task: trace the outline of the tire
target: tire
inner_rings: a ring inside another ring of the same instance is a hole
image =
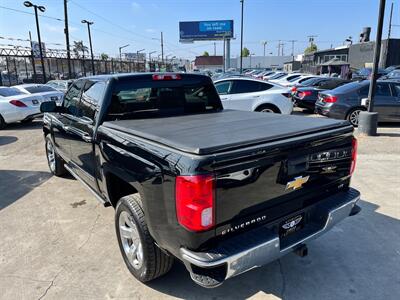
[[[365,110],[361,108],[353,108],[355,109],[351,109],[347,115],[346,118],[354,127],[358,127],[359,115],[360,112]]]
[[[68,172],[67,171],[64,167],[64,162],[62,158],[57,154],[52,140],[50,135],[47,135],[45,139],[45,147],[48,164],[50,170],[53,175],[60,177],[66,174]]]
[[[33,122],[33,119],[25,119],[19,122],[23,123],[21,124],[29,124]]]
[[[261,105],[258,107],[256,109],[257,112],[274,113],[279,113],[280,115],[281,111],[275,106],[270,104],[263,104],[265,105]]]
[[[0,116],[0,130],[5,128],[7,124],[6,123],[1,115]]]
[[[141,203],[141,199],[139,194],[133,194],[121,198],[118,203],[116,208],[115,221],[116,232],[120,250],[126,265],[129,270],[135,278],[142,282],[148,282],[167,273],[171,268],[175,258],[166,254],[156,245],[154,240],[149,233]],[[134,246],[134,252],[133,256],[129,255]]]

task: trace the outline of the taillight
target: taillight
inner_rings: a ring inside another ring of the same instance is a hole
[[[297,87],[295,86],[291,88],[291,90],[294,94],[297,90]]]
[[[353,137],[352,144],[352,151],[351,160],[350,175],[352,175],[354,173],[356,165],[357,155],[358,144],[357,139]]]
[[[333,103],[337,102],[337,97],[335,96],[325,96],[327,97],[323,98],[323,101],[326,103]]]
[[[19,100],[13,100],[9,101],[9,103],[15,106],[20,107],[27,107],[27,105]]]
[[[298,95],[300,99],[302,99],[306,97],[311,95],[313,93],[310,91],[301,91],[303,92],[299,92]]]
[[[153,74],[152,77],[153,80],[180,80],[181,78],[182,77],[178,74]]]
[[[178,222],[184,227],[189,230],[196,231],[203,231],[212,228],[215,224],[215,209],[214,194],[215,180],[213,175],[197,175],[193,176],[176,176],[176,211]]]

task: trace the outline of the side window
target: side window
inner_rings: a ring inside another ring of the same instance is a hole
[[[391,94],[389,84],[385,83],[377,83],[375,96],[389,96],[390,98]]]
[[[263,91],[264,91],[269,89],[273,87],[273,85],[266,83],[261,83],[260,81],[259,85],[260,83],[260,89],[258,90]]]
[[[257,92],[261,90],[261,88],[260,83],[256,81],[244,80],[235,80],[234,83],[232,94],[244,93],[248,93]]]
[[[98,82],[94,81],[88,80],[85,85],[82,93],[81,100],[78,106],[78,110],[77,117],[87,117],[94,121],[95,114],[100,101],[102,99],[105,88],[105,82],[101,81]]]
[[[219,95],[220,94],[228,94],[230,89],[231,83],[231,81],[226,81],[222,82],[215,84],[216,89]]]
[[[359,91],[359,95],[363,97],[367,97],[369,92],[369,85],[362,87]]]
[[[78,103],[79,103],[80,93],[82,89],[84,84],[84,80],[79,80],[72,84],[72,85],[65,95],[64,97],[63,106],[67,109],[70,114],[76,114]]]
[[[396,84],[392,84],[393,89],[395,96],[398,96],[396,97],[400,98],[400,84],[398,83],[394,83]]]

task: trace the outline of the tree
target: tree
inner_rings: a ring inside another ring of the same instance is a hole
[[[202,56],[209,56],[209,53],[206,51],[204,51]]]
[[[101,60],[108,60],[109,57],[108,54],[105,53],[101,53],[100,56]]]
[[[83,41],[75,41],[72,43],[74,43],[73,47],[73,51],[78,58],[80,57],[80,52],[82,52],[82,56],[84,57],[85,52],[88,52],[88,47],[83,44]]]
[[[317,45],[313,43],[311,43],[311,45],[304,50],[304,54],[309,54],[318,50]]]
[[[242,57],[248,57],[250,54],[250,52],[248,48],[244,47],[242,50]]]

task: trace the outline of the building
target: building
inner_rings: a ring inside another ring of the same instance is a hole
[[[194,63],[195,68],[199,70],[210,70],[212,71],[218,69],[223,69],[223,56],[196,56]]]
[[[301,61],[295,61],[297,60],[293,61],[285,62],[283,68],[284,71],[289,73],[292,72],[297,71],[301,69]]]
[[[266,68],[275,69],[283,69],[284,63],[293,59],[293,56],[274,56],[250,56],[242,58],[242,65],[243,69],[253,68],[256,69],[262,69]],[[240,69],[240,57],[235,58],[231,58],[231,63],[230,67]]]
[[[302,71],[317,74],[320,70],[319,66],[333,60],[349,63],[351,69],[357,69],[365,67],[371,67],[373,63],[374,55],[375,42],[371,41],[341,46],[336,48],[323,50],[304,55],[302,66]],[[392,65],[400,65],[400,39],[386,39],[382,41],[379,65],[380,68],[385,68]]]

